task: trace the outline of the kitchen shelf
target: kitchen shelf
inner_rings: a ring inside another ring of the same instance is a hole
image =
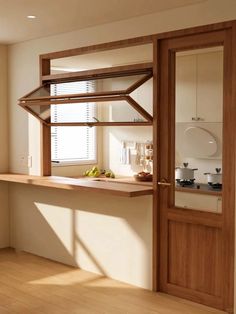
[[[102,193],[112,195],[127,197],[134,197],[153,194],[153,190],[152,186],[119,182],[88,180],[85,178],[81,178],[77,179],[64,177],[52,176],[37,176],[18,174],[0,174],[0,181],[18,183],[31,185],[51,188],[55,188],[74,191],[86,191]]]

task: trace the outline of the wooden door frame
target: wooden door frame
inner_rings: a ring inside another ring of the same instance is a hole
[[[236,102],[235,92],[236,76],[235,62],[235,44],[233,41],[236,24],[234,22],[230,24],[215,25],[197,28],[193,30],[176,32],[167,36],[162,39],[157,39],[156,47],[159,47],[159,60],[156,65],[161,69],[160,79],[158,81],[159,99],[158,97],[157,110],[158,116],[167,116],[169,110],[169,120],[164,123],[154,122],[154,130],[157,134],[155,139],[159,152],[168,151],[170,145],[174,147],[173,137],[169,132],[173,127],[169,121],[175,121],[174,111],[169,109],[170,103],[174,103],[175,94],[172,89],[167,91],[167,85],[161,83],[169,77],[173,78],[175,69],[174,54],[170,52],[170,55],[164,56],[160,48],[166,45],[165,51],[169,50],[169,40],[174,41],[181,46],[181,37],[185,42],[188,37],[189,44],[185,47],[188,49],[196,49],[202,46],[221,44],[221,39],[218,43],[217,39],[220,32],[225,34],[224,42],[225,48],[224,68],[224,104],[228,104],[224,108],[224,122],[224,139],[223,152],[224,156],[223,167],[224,171],[223,192],[223,207],[222,222],[215,216],[217,223],[222,224],[223,240],[224,243],[223,248],[224,252],[223,256],[225,268],[228,272],[225,280],[222,304],[212,299],[212,305],[232,312],[234,300],[234,247],[235,217],[234,213],[235,209],[235,139],[233,135],[235,134],[235,128],[236,110],[234,105]],[[161,216],[167,214],[163,212],[161,215],[161,206],[160,202],[166,202],[157,190],[157,196],[154,200],[154,214],[154,235],[155,237],[154,246],[157,242],[158,252],[154,256],[154,266],[157,270],[157,278],[154,282],[156,290],[162,290],[164,280],[162,280],[163,275],[160,269],[160,261],[168,256],[160,256],[160,241],[167,241],[166,233],[161,234],[159,226],[164,223]],[[174,171],[170,173],[170,169],[174,168],[174,160],[168,157],[159,167],[159,176],[156,174],[156,180],[160,180],[160,176],[165,177],[172,182],[174,182]],[[197,212],[190,211],[193,219],[197,222],[201,218]],[[212,214],[204,213],[205,219],[211,220]],[[170,80],[168,84],[173,88],[174,83]],[[166,137],[166,133],[169,139],[164,141],[160,140]],[[199,36],[201,40],[201,45],[197,42]],[[162,260],[162,264],[167,264],[167,260]],[[194,36],[193,44],[190,43]],[[214,36],[217,38],[214,43]],[[168,197],[166,192],[164,197]],[[230,87],[229,82],[233,83]],[[204,44],[202,40],[205,39]]]

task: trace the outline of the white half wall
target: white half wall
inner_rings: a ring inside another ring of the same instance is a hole
[[[19,184],[10,184],[10,207],[12,211],[11,222],[11,246],[38,255],[67,264],[79,267],[83,269],[148,289],[152,289],[152,196],[146,196],[134,198],[112,196],[104,194],[85,192],[76,192],[36,187]]]

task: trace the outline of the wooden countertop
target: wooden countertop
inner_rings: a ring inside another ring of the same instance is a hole
[[[92,191],[101,193],[114,195],[128,197],[134,197],[153,194],[153,189],[151,185],[143,184],[135,184],[135,182],[130,183],[120,182],[117,180],[113,182],[109,181],[99,180],[94,179],[92,180],[88,180],[84,178],[77,178],[79,179],[72,178],[53,176],[49,176],[47,177],[17,174],[0,174],[0,181],[19,183],[32,185],[52,188],[56,188],[75,191]]]

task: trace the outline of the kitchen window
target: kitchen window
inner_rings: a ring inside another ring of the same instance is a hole
[[[61,166],[72,164],[89,164],[96,163],[97,147],[96,127],[80,126],[53,126],[51,129],[51,152],[53,165]],[[64,123],[72,122],[75,117],[84,122],[88,122],[96,116],[96,103],[74,103],[70,104],[51,105],[51,123]],[[69,82],[57,84],[51,84],[51,95],[56,96],[67,94],[67,95],[79,93],[86,93],[95,91],[95,81],[76,81],[74,82]]]

